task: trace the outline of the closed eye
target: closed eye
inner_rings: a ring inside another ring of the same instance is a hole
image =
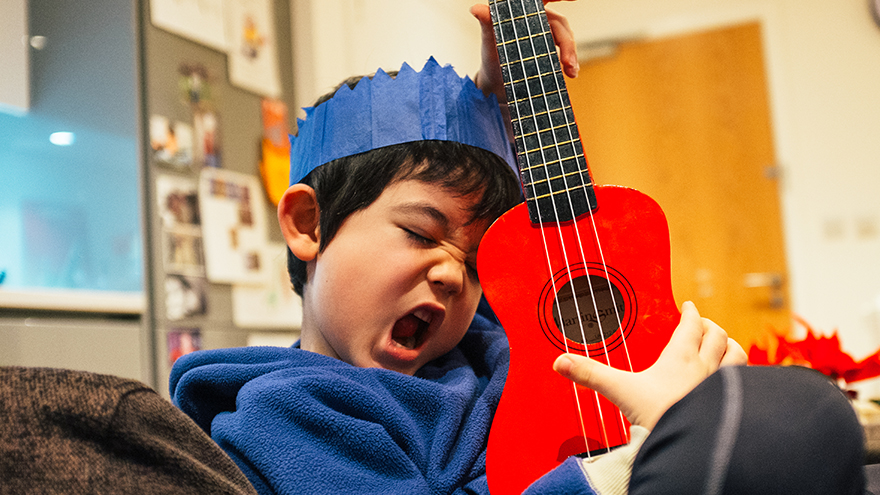
[[[468,273],[473,277],[473,279],[479,282],[479,279],[478,272],[475,265],[471,264],[472,263],[468,263],[466,264]]]
[[[415,243],[422,246],[432,246],[437,245],[435,241],[431,239],[421,235],[414,231],[407,228],[401,227],[402,229],[410,240]]]

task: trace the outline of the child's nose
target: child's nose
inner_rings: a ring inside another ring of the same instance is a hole
[[[428,280],[434,286],[453,295],[460,293],[462,289],[466,275],[467,266],[463,261],[446,252],[437,262],[432,265],[428,272]]]

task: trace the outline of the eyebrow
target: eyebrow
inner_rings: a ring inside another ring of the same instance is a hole
[[[450,223],[449,218],[441,211],[430,203],[414,201],[395,205],[392,209],[395,211],[408,215],[412,215],[427,216],[438,223],[445,229]]]
[[[448,227],[450,222],[449,218],[440,210],[430,203],[418,201],[412,201],[393,206],[391,210],[410,216],[425,216],[437,222],[444,231],[448,231]],[[467,248],[467,252],[475,254],[479,244]]]

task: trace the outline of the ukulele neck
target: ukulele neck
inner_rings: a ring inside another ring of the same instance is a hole
[[[533,224],[557,223],[572,220],[596,208],[597,204],[587,162],[579,136],[563,75],[542,0],[526,0],[514,2],[507,0],[489,0],[497,46],[514,133],[519,169],[530,219]]]

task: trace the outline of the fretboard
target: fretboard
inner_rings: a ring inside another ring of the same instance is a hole
[[[490,7],[511,119],[514,131],[518,165],[531,222],[537,224],[569,221],[597,207],[592,183],[556,50],[542,0],[490,0]]]

